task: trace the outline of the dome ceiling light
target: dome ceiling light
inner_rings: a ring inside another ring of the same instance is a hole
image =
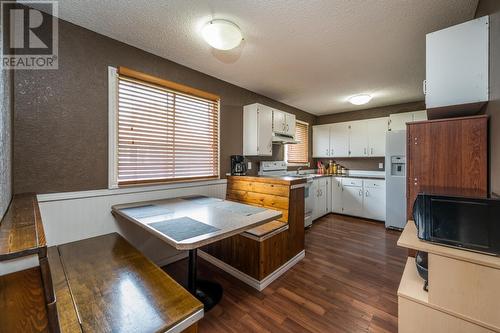
[[[353,96],[348,99],[349,102],[354,105],[363,105],[369,103],[372,98],[372,96],[368,94],[360,94]]]
[[[227,20],[220,19],[216,19],[209,22],[204,25],[202,29],[202,35],[205,41],[211,46],[216,49],[223,50],[229,50],[239,46],[243,38],[242,33],[239,27],[235,24]]]

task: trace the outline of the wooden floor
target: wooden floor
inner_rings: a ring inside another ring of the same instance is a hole
[[[199,273],[202,278],[207,278],[221,283],[224,289],[223,300],[200,321],[200,333],[217,332],[367,332],[397,332],[397,298],[396,293],[403,269],[407,254],[406,250],[397,247],[396,243],[399,233],[394,231],[386,231],[382,223],[373,222],[331,214],[316,221],[306,233],[306,255],[303,260],[261,292],[257,291],[208,263],[199,259]],[[166,271],[183,284],[186,278],[187,260],[167,266]]]

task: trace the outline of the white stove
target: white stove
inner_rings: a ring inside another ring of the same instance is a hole
[[[260,161],[259,175],[262,176],[277,177],[290,176],[308,179],[304,190],[305,196],[304,201],[305,199],[304,208],[305,213],[304,224],[306,228],[312,225],[312,218],[313,196],[308,193],[312,184],[313,180],[312,176],[304,175],[292,174],[287,171],[287,165],[286,161]]]
[[[287,175],[287,163],[284,161],[262,161],[261,163],[260,161],[259,175],[264,176],[274,176],[278,177]]]

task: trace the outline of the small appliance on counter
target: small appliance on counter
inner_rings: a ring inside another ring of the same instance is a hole
[[[230,156],[231,164],[231,175],[234,176],[242,176],[246,175],[247,167],[247,165],[244,156],[238,155],[232,155]]]
[[[418,239],[444,245],[492,255],[500,255],[500,200],[487,198],[467,197],[452,195],[427,194],[426,192],[418,194],[413,209],[413,216],[418,232]],[[453,193],[452,189],[446,193]]]

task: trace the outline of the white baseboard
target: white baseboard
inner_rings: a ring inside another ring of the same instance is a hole
[[[201,250],[198,250],[198,255],[202,258],[231,275],[252,287],[260,291],[264,290],[266,287],[287,271],[297,263],[305,257],[305,250],[302,251],[272,273],[260,281],[238,270],[226,263],[220,260]]]
[[[184,259],[188,258],[188,251],[184,251],[172,256],[165,258],[162,259],[154,263],[158,266],[161,267],[162,267],[173,263]]]

